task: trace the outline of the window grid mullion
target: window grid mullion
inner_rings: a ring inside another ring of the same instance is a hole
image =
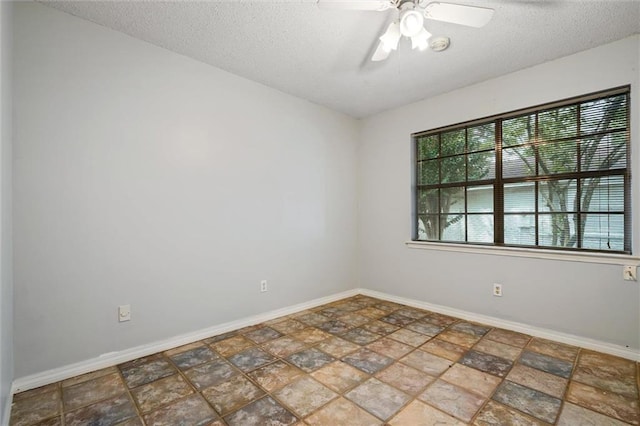
[[[576,203],[575,223],[577,239],[576,240],[576,248],[583,248],[582,225],[582,179],[576,176]],[[581,176],[582,169],[581,165],[582,161],[581,154],[581,141],[582,143],[581,134],[581,105],[579,102],[576,106],[576,115],[577,113],[576,122],[576,166],[577,176]]]
[[[465,175],[464,198],[464,234],[465,232],[464,238],[465,242],[469,242],[468,233],[468,198],[467,200],[469,178],[469,174],[468,139],[468,127],[465,127],[465,144],[464,153]]]
[[[504,245],[504,184],[502,178],[502,119],[497,119],[494,124],[495,140],[495,153],[496,157],[495,174],[494,195],[493,193],[494,205],[494,243],[498,245]]]
[[[534,186],[535,191],[534,198],[535,198],[534,215],[535,242],[535,246],[540,246],[539,231],[539,197],[540,191],[539,184],[539,180],[535,179],[537,180]],[[533,142],[535,162],[535,174],[536,178],[539,176],[538,169],[538,155],[536,143],[538,136],[539,129],[538,126],[539,122],[538,118],[538,114],[536,111],[535,115],[534,132],[534,140]]]

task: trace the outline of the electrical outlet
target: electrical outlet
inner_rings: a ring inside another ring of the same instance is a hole
[[[627,281],[637,281],[637,267],[628,265],[623,267],[623,279]]]
[[[261,292],[265,292],[269,290],[268,289],[267,280],[262,280],[260,283],[260,290]]]
[[[493,296],[500,297],[502,297],[502,285],[497,283],[494,283],[493,286]]]
[[[119,322],[131,321],[131,309],[130,305],[122,305],[118,307],[118,316]]]

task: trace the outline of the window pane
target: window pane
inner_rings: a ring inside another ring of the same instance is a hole
[[[430,159],[438,157],[439,153],[439,144],[437,135],[431,135],[417,138],[417,159],[419,160]]]
[[[450,213],[464,212],[465,208],[464,191],[464,187],[456,187],[452,188],[445,188],[441,189],[441,196],[440,203],[441,213],[445,214]]]
[[[503,151],[502,166],[502,174],[504,178],[518,177],[533,176],[535,173],[535,154],[532,146],[523,146],[523,147],[504,149]]]
[[[535,212],[535,182],[527,182],[525,183],[504,184],[504,208],[505,212]]]
[[[469,181],[495,178],[495,151],[488,151],[471,154],[468,154],[468,179]]]
[[[467,211],[476,213],[483,212],[493,212],[493,185],[489,185],[485,186],[475,186],[467,188]]]
[[[468,242],[475,242],[490,243],[494,241],[494,231],[493,214],[489,214],[485,215],[467,215],[468,237]]]
[[[538,159],[539,163],[538,172],[539,175],[548,175],[573,172],[577,171],[577,143],[574,141],[562,141],[540,144],[538,147]]]
[[[584,223],[583,248],[602,250],[615,250],[620,251],[624,250],[624,215],[620,214],[613,214],[609,215],[603,214],[588,214],[583,217]]]
[[[535,245],[535,215],[531,214],[506,214],[504,218],[504,240],[505,244],[522,245]]]
[[[418,218],[418,240],[439,240],[439,215],[420,215]]]
[[[612,176],[608,177],[581,179],[581,210],[592,212],[624,212],[624,180],[623,176]]]
[[[417,212],[419,215],[426,214],[439,214],[439,189],[417,189]]]
[[[437,184],[439,181],[439,177],[438,168],[439,160],[435,159],[437,160],[432,160],[420,162],[417,165],[417,185]]]
[[[540,212],[570,212],[577,211],[576,198],[576,180],[549,180],[540,182],[538,186],[539,190],[538,208]]]
[[[518,145],[530,142],[535,136],[535,114],[531,114],[502,121],[502,130],[503,146],[509,146]]]
[[[581,167],[583,171],[588,171],[618,169],[624,169],[627,165],[627,136],[625,131],[621,133],[607,134],[583,138],[580,145],[581,155]]]
[[[587,134],[601,132],[609,130],[627,128],[627,94],[606,98],[584,103],[581,106],[581,134]]]
[[[443,156],[457,154],[461,154],[465,152],[465,130],[463,129],[442,133],[442,139],[441,150]]]
[[[449,157],[441,160],[442,168],[442,183],[461,182],[466,180],[465,165],[465,158],[463,154],[459,156]]]
[[[442,241],[450,241],[465,242],[465,223],[463,214],[459,214],[457,215],[441,215],[440,220],[440,225],[442,228]]]
[[[575,215],[566,213],[555,213],[551,214],[539,214],[538,219],[539,245],[553,247],[576,247],[577,241],[576,236]]]
[[[552,140],[561,138],[574,137],[577,133],[577,107],[574,105],[571,106],[558,108],[541,112],[538,114],[539,135],[542,140]]]
[[[495,149],[495,123],[488,123],[478,126],[469,128],[467,131],[468,135],[468,148],[469,152],[487,149]]]

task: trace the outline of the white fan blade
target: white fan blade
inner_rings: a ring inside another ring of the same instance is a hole
[[[376,62],[386,60],[389,55],[391,51],[391,49],[389,49],[385,46],[383,42],[380,42],[376,50],[370,60]]]
[[[394,6],[390,0],[318,0],[317,4],[319,8],[328,9],[354,10],[377,11],[384,11]]]
[[[493,9],[446,3],[433,2],[427,5],[424,12],[425,18],[440,21],[479,28],[487,24],[492,18],[494,11]]]

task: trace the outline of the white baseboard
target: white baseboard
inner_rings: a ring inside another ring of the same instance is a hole
[[[558,332],[553,330],[532,326],[527,324],[510,321],[494,317],[488,316],[413,299],[395,296],[386,293],[360,288],[357,293],[364,295],[435,312],[454,317],[522,333],[537,337],[584,348],[636,361],[640,361],[640,351],[633,350],[622,346],[570,334]]]
[[[0,425],[3,426],[9,426],[10,417],[12,405],[13,394],[14,393],[10,392],[7,398],[6,403],[4,409],[0,414],[1,418],[0,419]]]
[[[13,380],[12,393],[20,392],[60,381],[76,376],[191,343],[210,337],[298,312],[359,294],[373,297],[451,316],[462,319],[518,332],[609,354],[640,362],[640,352],[617,345],[520,323],[434,304],[418,300],[401,297],[362,288],[357,288],[306,302],[214,326],[208,328],[125,350],[106,354],[87,360]]]
[[[64,366],[24,377],[18,378],[13,381],[12,390],[13,394],[53,383],[83,374],[129,361],[191,343],[214,336],[267,321],[349,297],[357,295],[358,289],[350,290],[298,304],[214,326],[208,328],[125,350],[101,355],[95,358]]]

